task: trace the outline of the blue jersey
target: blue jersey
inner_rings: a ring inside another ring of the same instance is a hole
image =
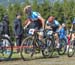
[[[40,14],[37,12],[33,12],[27,17],[29,18],[33,21],[37,20],[38,18],[39,16],[40,18]]]
[[[66,37],[66,32],[64,28],[61,28],[58,33],[59,33],[59,38],[62,39]]]
[[[57,20],[55,20],[51,23],[48,21],[45,23],[49,26],[53,26],[51,25],[57,26],[61,25],[60,24]]]
[[[30,16],[29,14],[28,17],[32,22],[29,26],[29,28],[35,28],[40,29],[42,26],[42,24],[40,20],[39,21],[40,14],[37,12],[31,12]]]

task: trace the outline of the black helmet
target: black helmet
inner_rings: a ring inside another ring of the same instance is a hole
[[[3,20],[8,20],[8,15],[7,14],[3,16]]]

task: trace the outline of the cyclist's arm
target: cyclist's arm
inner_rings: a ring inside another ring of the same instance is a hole
[[[40,14],[41,13],[35,12],[34,11],[34,16],[39,19],[42,24],[42,28],[44,28],[44,24],[45,20],[44,19]]]
[[[37,18],[41,21],[42,25],[42,28],[44,28],[44,22],[45,20],[40,16]]]
[[[29,19],[27,19],[23,25],[24,25],[24,29],[27,28],[30,23],[31,23]]]
[[[73,29],[73,25],[72,23],[71,30]]]
[[[23,25],[24,27],[27,23],[28,19],[24,21]]]
[[[45,28],[46,29],[51,29],[53,28],[49,25],[48,21],[46,21]]]
[[[47,25],[45,25],[45,29],[52,29],[52,27]]]

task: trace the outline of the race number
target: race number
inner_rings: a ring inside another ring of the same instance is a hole
[[[33,35],[35,30],[36,29],[30,29],[29,32],[29,34]]]

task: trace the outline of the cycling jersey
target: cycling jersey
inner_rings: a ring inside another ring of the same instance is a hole
[[[40,16],[41,15],[37,12],[32,12],[29,16],[28,14],[28,18],[31,20],[31,24],[27,27],[32,28],[37,28],[35,27],[39,28],[43,25],[42,24],[40,20],[38,19]]]
[[[59,23],[57,20],[54,20],[54,21],[50,23],[48,20],[46,23],[46,25],[51,26],[54,32],[56,32],[56,31],[60,24]]]
[[[64,39],[66,43],[68,42],[65,29],[63,27],[58,31],[59,37],[59,39]]]
[[[46,23],[47,25],[54,26],[59,26],[59,22],[56,20],[54,20],[51,24],[48,20]]]
[[[66,32],[64,28],[61,28],[58,33],[59,33],[59,38],[61,39],[65,38],[66,34]]]
[[[27,17],[33,21],[37,20],[38,18],[39,16],[40,18],[40,14],[37,12],[33,12]]]

